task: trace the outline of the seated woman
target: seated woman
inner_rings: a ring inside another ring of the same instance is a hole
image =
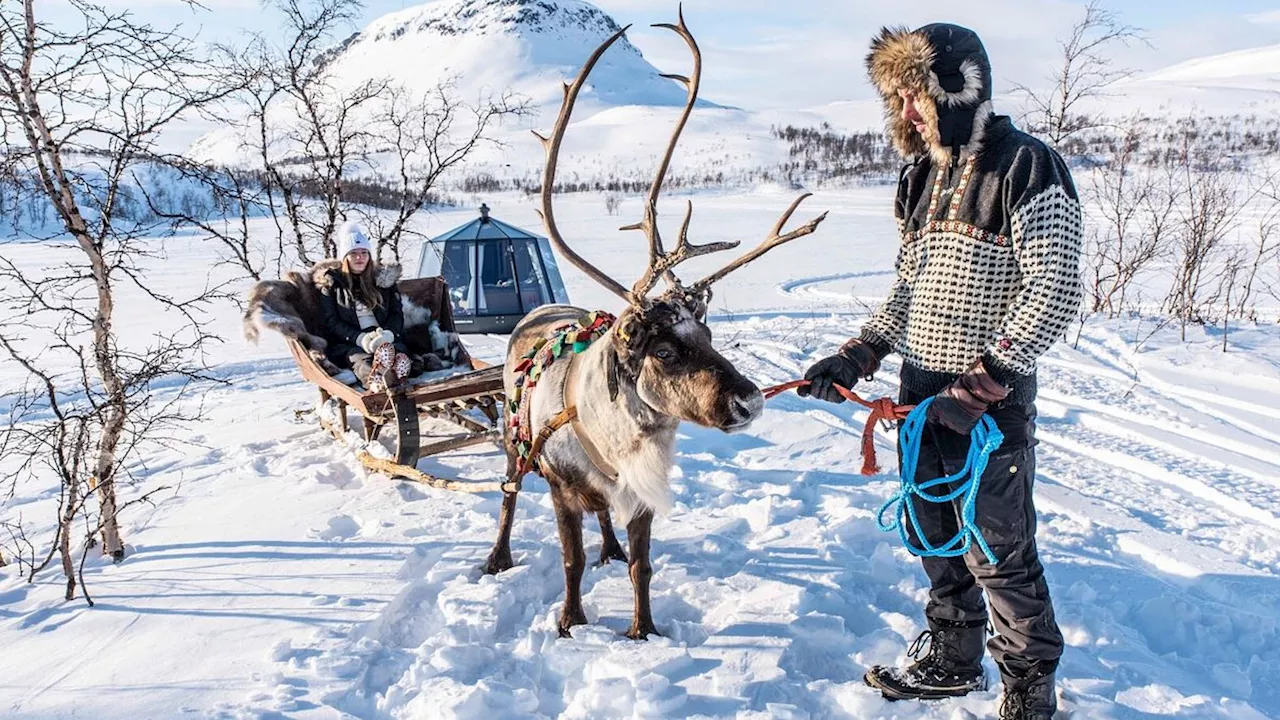
[[[400,295],[395,283],[398,273],[384,273],[372,257],[368,236],[357,222],[349,221],[339,228],[336,239],[340,265],[327,270],[325,283],[316,283],[321,291],[321,306],[326,338],[330,343],[326,351],[327,358],[340,368],[350,368],[369,391],[378,392],[394,387],[410,374],[411,364],[403,341],[404,321]]]

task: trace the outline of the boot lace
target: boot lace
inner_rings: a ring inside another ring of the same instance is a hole
[[[1020,720],[1024,715],[1024,710],[1028,709],[1030,698],[1026,693],[1019,690],[1007,689],[1000,709],[999,720]]]
[[[1042,704],[1053,691],[1052,685],[1034,685],[1024,688],[1006,688],[1003,701],[1000,709],[999,720],[1020,720],[1033,717],[1048,717],[1044,712],[1036,712],[1043,709]]]
[[[953,632],[948,630],[937,632],[930,629],[921,632],[908,648],[908,656],[923,666],[931,666],[941,669],[950,667],[958,661],[954,644]],[[929,652],[924,653],[926,646]]]
[[[917,637],[908,648],[907,653],[909,657],[919,661],[927,643],[929,649],[928,657],[932,657],[937,649],[936,645],[933,641],[934,634],[932,630],[923,630]]]

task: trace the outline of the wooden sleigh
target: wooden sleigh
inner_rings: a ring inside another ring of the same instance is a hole
[[[501,442],[501,418],[504,405],[503,368],[472,358],[460,343],[454,358],[471,369],[435,379],[412,378],[391,392],[370,392],[329,375],[297,341],[289,341],[290,350],[304,378],[318,386],[321,403],[316,412],[320,425],[340,443],[347,444],[349,431],[348,410],[353,408],[362,418],[362,436],[366,445],[356,448],[356,457],[370,470],[440,488],[472,492],[498,491],[502,483],[458,481],[434,476],[417,469],[418,459],[487,442]],[[401,293],[430,310],[442,330],[453,334],[455,329],[445,283],[440,277],[403,280],[398,284]],[[420,430],[422,419],[443,420],[458,430],[451,438],[423,440]],[[395,432],[392,457],[381,457],[367,449],[389,425]]]

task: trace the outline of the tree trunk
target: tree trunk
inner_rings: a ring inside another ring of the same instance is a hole
[[[104,550],[118,560],[123,558],[123,547],[117,527],[114,464],[115,450],[124,426],[127,411],[123,388],[115,365],[110,333],[113,309],[109,270],[100,248],[95,241],[75,199],[72,183],[63,165],[59,147],[49,129],[32,81],[31,64],[34,58],[35,28],[33,0],[24,3],[28,45],[21,74],[21,91],[29,121],[23,126],[35,154],[45,192],[58,210],[66,228],[90,261],[98,296],[98,307],[94,322],[94,358],[107,398],[107,416],[100,439],[95,475],[101,504]]]
[[[76,568],[72,558],[70,539],[79,499],[78,481],[74,478],[67,481],[67,502],[60,521],[61,525],[59,532],[59,550],[63,572],[66,580],[65,600],[71,600],[75,598],[76,582]]]
[[[128,411],[123,383],[118,373],[112,346],[111,325],[114,308],[112,291],[105,262],[97,247],[85,249],[91,261],[98,291],[98,311],[94,323],[94,354],[97,367],[107,399],[106,416],[99,439],[97,457],[94,472],[100,504],[103,551],[117,561],[124,558],[124,548],[118,527],[116,489],[116,449],[124,428]]]

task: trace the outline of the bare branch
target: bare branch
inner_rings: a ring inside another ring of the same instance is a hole
[[[1117,13],[1103,8],[1099,0],[1091,0],[1086,6],[1084,15],[1058,43],[1061,52],[1058,69],[1049,75],[1046,89],[1033,89],[1024,85],[1014,85],[1013,92],[1023,97],[1028,106],[1023,117],[1029,131],[1044,137],[1056,148],[1061,149],[1066,141],[1082,132],[1103,126],[1105,121],[1099,114],[1083,109],[1084,104],[1108,96],[1110,85],[1133,74],[1132,70],[1116,67],[1108,52],[1114,46],[1147,41],[1143,29],[1121,22]]]

